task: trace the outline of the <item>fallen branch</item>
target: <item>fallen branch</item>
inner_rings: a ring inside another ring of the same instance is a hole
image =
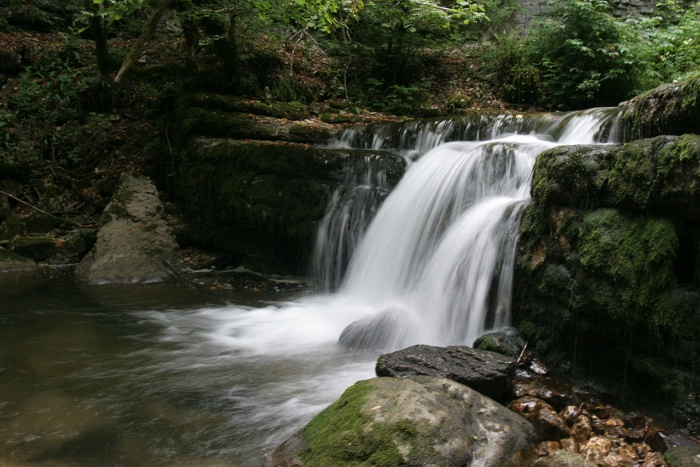
[[[115,83],[119,83],[126,72],[141,53],[146,42],[155,29],[161,17],[168,8],[172,2],[172,0],[163,0],[159,7],[155,10],[142,32],[142,33],[133,45],[126,57],[113,82]]]
[[[37,207],[30,204],[15,196],[3,191],[0,191],[0,194],[8,197],[26,206],[30,207],[30,208],[43,214],[55,219],[59,219],[57,217]]]
[[[520,364],[521,363],[527,348],[527,342],[526,342],[517,360],[516,364]]]

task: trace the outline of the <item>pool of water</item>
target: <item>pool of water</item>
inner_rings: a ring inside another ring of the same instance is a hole
[[[215,294],[209,289],[176,284],[90,286],[76,282],[69,271],[45,270],[26,275],[0,274],[0,465],[102,466],[229,465],[237,466],[260,465],[264,456],[358,380],[371,377],[377,355],[343,350],[337,346],[337,337],[344,326],[362,314],[361,308],[340,309],[333,299],[298,295],[263,295],[247,291]]]

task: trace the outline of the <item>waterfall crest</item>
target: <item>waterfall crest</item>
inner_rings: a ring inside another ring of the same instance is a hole
[[[373,147],[387,149],[386,144],[393,141],[413,162],[362,234],[355,235],[358,246],[344,250],[350,258],[337,295],[361,303],[378,311],[347,327],[340,340],[345,346],[380,349],[397,348],[415,343],[441,345],[470,344],[487,329],[509,325],[512,276],[520,214],[530,199],[531,174],[537,155],[547,149],[564,144],[590,144],[614,139],[615,112],[608,109],[593,109],[585,112],[531,116],[504,116],[468,122],[442,121],[408,125],[400,129],[389,126],[371,129],[372,138],[349,132],[343,141],[362,145],[371,140]],[[469,136],[476,141],[454,141]],[[343,273],[338,269],[334,274],[337,279]],[[410,131],[413,146],[407,143]]]

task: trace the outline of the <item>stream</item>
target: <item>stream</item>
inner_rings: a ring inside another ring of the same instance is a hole
[[[0,274],[0,464],[68,466],[163,466],[190,465],[253,466],[356,381],[374,376],[374,361],[384,351],[419,343],[438,345],[470,345],[483,331],[509,325],[512,268],[521,209],[528,203],[532,168],[539,152],[559,144],[595,143],[608,111],[595,110],[573,114],[540,116],[532,119],[507,117],[488,123],[489,131],[467,125],[460,134],[447,122],[410,129],[396,138],[376,133],[362,140],[350,133],[337,143],[355,147],[388,145],[405,152],[409,169],[368,224],[358,230],[353,219],[321,224],[355,228],[352,233],[328,229],[318,243],[338,255],[332,243],[351,237],[346,270],[338,272],[334,260],[319,261],[332,269],[337,287],[327,292],[265,295],[244,290],[222,296],[184,282],[133,286],[113,285],[88,286],[75,281],[70,270],[46,269],[27,275]],[[350,323],[364,323],[349,347],[338,346],[338,338]],[[330,206],[326,218],[349,213],[339,201],[337,214]],[[353,210],[364,217],[366,209]]]

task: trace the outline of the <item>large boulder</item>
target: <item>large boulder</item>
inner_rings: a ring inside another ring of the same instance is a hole
[[[410,378],[419,375],[423,375],[447,378],[468,386],[482,394],[497,400],[510,391],[515,372],[515,360],[493,352],[478,350],[465,346],[438,347],[425,345],[417,345],[391,353],[382,355],[378,359],[376,366],[376,375],[400,378]]]
[[[700,73],[696,72],[677,82],[662,85],[637,97],[630,101],[622,104],[622,122],[624,130],[624,137],[627,141],[660,135],[679,135],[687,133],[700,134]]]
[[[579,146],[555,148],[539,155],[533,174],[533,202],[526,208],[521,225],[514,283],[513,314],[515,326],[549,366],[576,378],[591,378],[606,383],[615,394],[663,410],[672,410],[683,423],[700,433],[700,396],[697,391],[700,383],[696,362],[700,360],[700,208],[700,135],[658,137],[617,146]]]
[[[377,378],[359,382],[351,387],[334,403],[319,414],[303,429],[277,449],[265,462],[265,466],[320,465],[352,466],[367,465],[394,466],[449,466],[453,465],[506,466],[526,465],[535,434],[532,424],[490,399],[465,386],[448,379],[422,376],[411,379]]]
[[[137,283],[160,282],[178,274],[183,270],[183,265],[176,241],[164,216],[164,210],[155,187],[149,179],[125,173],[121,176],[118,188],[103,215],[103,224],[98,232],[96,243],[91,251],[77,267],[76,272],[90,283]]]

